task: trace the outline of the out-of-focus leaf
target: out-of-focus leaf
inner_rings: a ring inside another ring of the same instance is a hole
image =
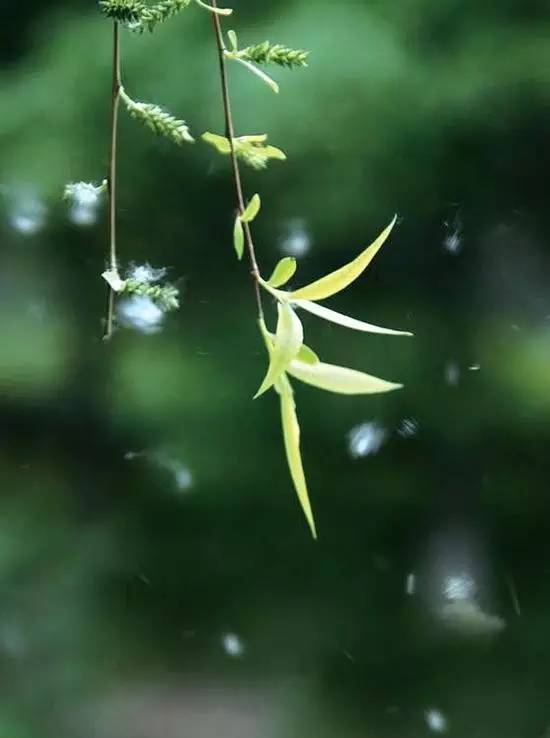
[[[238,48],[238,38],[236,32],[233,30],[229,30],[227,35],[233,51],[236,51]]]
[[[365,373],[347,368],[320,362],[313,364],[293,360],[287,368],[287,372],[294,377],[305,383],[324,390],[341,394],[353,395],[382,393],[400,389],[403,385],[390,382]]]
[[[280,396],[282,427],[287,460],[291,476],[298,498],[314,539],[317,539],[317,534],[301,457],[300,446],[300,427],[298,422],[292,388],[287,378],[283,375],[277,383],[276,388]]]
[[[282,150],[270,145],[265,145],[266,135],[249,135],[240,137],[234,139],[234,143],[236,155],[246,163],[257,170],[265,169],[271,159],[280,160],[284,161],[287,157]]]
[[[278,263],[268,281],[268,283],[271,287],[276,288],[286,284],[292,277],[296,271],[297,266],[295,257],[283,257]]]
[[[114,292],[121,292],[125,290],[126,282],[120,278],[119,272],[115,269],[106,270],[102,275],[103,278]]]
[[[337,312],[311,301],[303,300],[296,300],[293,304],[308,311],[321,318],[354,330],[379,334],[405,336],[412,336],[413,333],[384,328],[364,322]]]
[[[388,237],[395,224],[397,215],[395,216],[389,226],[379,235],[377,239],[354,260],[341,268],[302,288],[290,293],[289,297],[293,300],[321,300],[329,297],[339,292],[348,286],[365,270],[384,243]]]
[[[235,143],[248,144],[258,144],[265,143],[268,138],[268,134],[249,134],[247,135],[240,136],[234,139]]]
[[[229,8],[224,8],[214,7],[209,5],[201,0],[196,0],[197,4],[201,7],[209,11],[209,12],[217,14],[223,16],[229,16],[233,13],[233,9]]]
[[[241,260],[244,252],[244,232],[241,219],[238,215],[235,220],[233,234],[234,246],[238,259]]]
[[[270,364],[266,375],[256,395],[255,399],[274,385],[297,354],[303,342],[303,330],[301,322],[292,308],[288,303],[278,303],[278,320],[277,329],[270,358]]]
[[[241,220],[248,223],[253,221],[259,213],[261,206],[261,200],[259,195],[255,194],[251,199],[241,216]]]

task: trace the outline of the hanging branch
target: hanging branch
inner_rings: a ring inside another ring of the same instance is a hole
[[[238,216],[236,223],[236,232],[239,228],[238,223],[242,224],[251,270],[251,275],[253,280],[259,319],[263,319],[263,309],[260,285],[260,274],[258,266],[250,223],[248,219],[243,219],[246,209],[244,198],[240,168],[235,143],[235,130],[233,121],[225,54],[226,50],[221,25],[220,13],[212,12],[212,18],[218,55],[225,125],[225,136],[229,143],[230,157],[237,202]],[[217,0],[212,0],[212,7],[217,10]]]
[[[65,197],[78,205],[88,205],[106,189],[108,194],[109,226],[109,241],[108,268],[102,275],[109,287],[108,306],[104,338],[108,340],[112,337],[115,327],[116,296],[126,295],[132,300],[140,300],[145,310],[154,302],[154,310],[150,314],[158,317],[179,307],[177,288],[169,284],[162,285],[157,283],[165,274],[165,270],[155,270],[148,266],[128,268],[124,280],[121,276],[117,246],[117,168],[119,111],[122,103],[128,114],[156,134],[166,138],[178,145],[195,142],[186,123],[155,104],[136,101],[123,88],[121,70],[121,27],[152,32],[160,25],[187,7],[192,0],[161,0],[152,6],[138,0],[100,0],[99,5],[104,15],[112,21],[113,31],[112,89],[111,98],[109,169],[105,187],[84,183],[70,184],[65,187]]]
[[[246,245],[258,308],[259,326],[269,357],[268,370],[254,398],[274,388],[279,397],[284,444],[289,470],[298,498],[312,534],[316,539],[317,533],[301,456],[300,430],[293,390],[289,376],[323,390],[348,395],[383,393],[398,389],[402,386],[349,368],[322,363],[314,351],[304,344],[304,331],[296,309],[303,309],[331,322],[359,331],[400,335],[411,335],[379,327],[336,312],[316,303],[344,289],[362,274],[387,239],[395,223],[395,218],[377,239],[354,260],[343,267],[298,290],[286,291],[279,289],[292,278],[296,270],[296,260],[290,257],[281,258],[268,281],[261,278],[250,224],[260,210],[261,200],[257,194],[245,205],[239,159],[257,169],[264,169],[270,159],[285,159],[286,155],[279,149],[266,145],[266,134],[236,137],[232,113],[226,62],[233,61],[242,65],[275,92],[279,92],[279,84],[255,65],[260,64],[292,68],[307,67],[308,52],[266,42],[239,50],[237,35],[233,30],[228,32],[230,50],[225,44],[217,0],[212,0],[213,24],[218,54],[226,137],[207,132],[202,139],[230,157],[237,202],[237,216],[234,229],[234,244],[238,259],[242,257]],[[267,330],[262,305],[262,289],[277,301],[278,319],[275,334]]]
[[[113,25],[113,63],[112,86],[111,135],[111,142],[109,158],[108,192],[109,210],[109,239],[110,243],[109,258],[109,264],[110,272],[114,275],[118,275],[117,250],[117,158],[118,132],[118,118],[122,85],[121,77],[120,31],[118,21],[114,20]],[[115,292],[115,283],[110,283],[109,288],[108,309],[105,336],[106,340],[110,339],[113,333],[114,323]]]

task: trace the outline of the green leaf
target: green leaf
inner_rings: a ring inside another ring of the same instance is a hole
[[[292,277],[296,271],[297,266],[296,259],[292,257],[283,257],[278,263],[268,281],[269,285],[274,288],[277,288],[287,283]]]
[[[241,216],[241,220],[247,223],[251,222],[255,219],[259,212],[261,207],[261,200],[259,195],[255,194],[250,201]]]
[[[238,215],[235,220],[234,227],[233,236],[234,246],[238,259],[241,260],[243,256],[244,250],[244,232],[241,219]]]
[[[229,154],[231,151],[231,147],[230,143],[228,139],[224,137],[207,131],[202,135],[202,139],[206,142],[212,145],[217,149],[219,153],[225,154]]]
[[[364,322],[332,310],[316,303],[304,300],[297,300],[293,303],[298,307],[302,308],[323,319],[351,329],[366,332],[379,334],[405,336],[412,336],[412,333],[384,328]]]
[[[300,427],[298,421],[292,388],[287,378],[283,375],[277,384],[277,390],[280,396],[281,416],[284,441],[287,460],[292,480],[300,503],[314,539],[317,539],[317,534],[301,457],[300,446]]]
[[[397,216],[395,216],[389,226],[379,235],[377,239],[354,260],[341,268],[310,284],[291,293],[289,297],[293,300],[321,300],[331,296],[343,290],[357,278],[365,270],[384,243],[388,237],[395,224]]]
[[[255,75],[277,94],[279,93],[279,85],[266,73],[247,60],[240,57],[237,52],[232,52],[225,50],[225,57],[239,63]]]
[[[238,47],[238,38],[236,32],[233,30],[229,30],[227,35],[233,51],[237,51]]]
[[[388,392],[402,388],[402,384],[397,384],[354,370],[321,362],[312,364],[294,360],[287,368],[287,372],[294,377],[305,383],[324,390],[336,393],[349,395],[372,394]]]
[[[257,398],[274,385],[297,354],[303,342],[303,330],[301,322],[292,308],[288,303],[278,303],[278,323],[269,366],[267,373],[254,399]]]
[[[303,344],[300,349],[296,357],[296,361],[308,364],[316,364],[320,362],[320,360],[316,353],[310,348],[307,345]]]
[[[196,0],[196,3],[201,7],[209,12],[223,16],[228,16],[233,13],[233,9],[227,8],[220,8],[211,6],[201,0]]]
[[[296,356],[296,361],[302,362],[308,364],[314,364],[319,363],[320,360],[316,353],[309,347],[305,344],[302,344]],[[271,355],[275,338],[274,334],[270,333],[267,329],[262,319],[260,322],[260,328],[269,354]]]

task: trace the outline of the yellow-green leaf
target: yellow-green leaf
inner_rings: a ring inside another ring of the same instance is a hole
[[[280,149],[276,147],[271,145],[267,145],[263,150],[264,155],[271,159],[275,159],[283,161],[287,159],[285,152]]]
[[[296,361],[302,362],[308,364],[314,364],[319,363],[320,360],[317,354],[309,347],[305,344],[302,344],[296,356]],[[263,320],[260,320],[260,327],[269,355],[272,352],[275,338],[273,334],[268,331]]]
[[[300,427],[298,422],[292,388],[287,378],[283,375],[276,386],[280,396],[282,427],[287,460],[292,480],[300,503],[314,539],[317,539],[317,534],[301,457],[300,446]]]
[[[287,368],[287,372],[294,377],[305,383],[324,390],[341,394],[352,395],[384,393],[402,388],[401,384],[394,383],[351,369],[321,362],[312,364],[294,360]]]
[[[225,154],[230,154],[231,148],[230,141],[224,137],[207,131],[202,135],[202,139],[206,142],[214,146],[220,153]]]
[[[259,195],[255,194],[250,201],[241,216],[241,220],[248,223],[253,221],[259,213],[261,206],[261,200]]]
[[[303,330],[301,322],[292,308],[288,303],[278,303],[278,323],[272,351],[270,355],[270,364],[266,375],[254,399],[258,397],[274,385],[297,354],[303,342]]]
[[[276,288],[286,284],[292,277],[296,271],[297,266],[296,259],[292,257],[283,257],[278,263],[268,281],[268,283],[271,287]]]
[[[234,242],[234,246],[238,259],[241,260],[244,252],[244,232],[241,219],[238,215],[235,220],[234,227],[233,238]]]
[[[266,143],[268,136],[267,134],[250,134],[248,135],[244,135],[236,138],[233,140],[237,143],[252,143],[256,144],[261,143]]]
[[[389,335],[412,336],[412,333],[385,328],[364,322],[343,314],[337,312],[311,301],[303,300],[295,300],[295,305],[304,309],[321,318],[351,329],[366,332]]]
[[[321,300],[329,297],[341,291],[351,284],[365,270],[384,243],[388,237],[395,224],[397,215],[389,225],[368,248],[363,251],[356,259],[337,270],[306,286],[289,294],[291,300]]]
[[[320,362],[320,360],[316,353],[310,348],[306,344],[302,344],[302,345],[296,357],[296,361],[308,364],[316,364]]]

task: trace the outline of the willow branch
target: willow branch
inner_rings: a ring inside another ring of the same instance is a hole
[[[212,17],[219,60],[220,75],[225,124],[225,134],[230,144],[230,157],[236,194],[238,211],[241,216],[244,212],[245,206],[240,168],[234,144],[235,132],[232,114],[225,54],[225,47],[219,14],[213,12]],[[260,286],[260,276],[250,224],[243,221],[243,226],[251,270],[251,275],[253,279],[259,318],[263,319],[263,310]],[[212,0],[212,7],[217,8],[217,0]]]
[[[112,84],[111,135],[109,162],[108,191],[109,205],[109,238],[110,242],[109,255],[110,270],[116,272],[118,267],[117,262],[117,154],[118,132],[118,116],[120,103],[121,83],[121,64],[119,24],[116,20],[113,24],[113,61]],[[109,298],[105,339],[111,338],[114,326],[114,316],[115,294],[113,289],[109,287]]]

